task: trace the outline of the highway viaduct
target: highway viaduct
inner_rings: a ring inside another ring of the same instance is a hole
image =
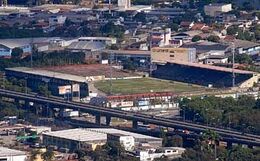
[[[208,129],[212,130],[216,132],[221,136],[221,140],[229,143],[244,144],[248,145],[250,147],[260,147],[260,136],[251,134],[243,133],[236,131],[228,129],[214,127],[202,125],[197,124],[193,123],[170,119],[166,118],[143,114],[131,112],[124,111],[115,109],[96,106],[91,105],[83,103],[75,102],[69,102],[62,99],[50,97],[45,97],[37,96],[33,94],[27,94],[8,90],[0,89],[0,98],[10,98],[18,102],[21,100],[25,101],[27,105],[31,102],[39,104],[46,105],[46,107],[52,108],[57,107],[62,109],[68,108],[81,111],[79,112],[89,113],[96,116],[96,123],[99,124],[101,123],[101,116],[106,117],[106,124],[109,126],[111,119],[111,117],[120,118],[133,121],[133,128],[137,128],[139,122],[141,122],[149,124],[153,124],[165,127],[168,127],[176,129],[183,129],[191,131],[198,133],[202,132]]]

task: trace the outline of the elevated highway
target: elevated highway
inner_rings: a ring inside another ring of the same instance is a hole
[[[31,94],[27,94],[8,90],[0,89],[0,97],[11,98],[15,100],[23,100],[28,102],[32,102],[41,104],[46,105],[51,108],[54,107],[65,108],[69,108],[92,114],[96,116],[96,123],[100,123],[100,117],[104,115],[109,123],[112,116],[113,117],[120,118],[133,121],[133,126],[137,128],[138,122],[140,122],[157,125],[161,126],[187,130],[192,131],[199,133],[204,131],[208,129],[216,131],[222,138],[223,141],[228,141],[234,143],[242,144],[246,144],[250,146],[260,146],[260,136],[251,134],[243,133],[236,131],[228,129],[214,127],[208,126],[187,122],[160,117],[132,112],[128,112],[120,110],[90,105],[89,104],[74,102],[68,102],[62,99],[50,97],[46,97],[38,96]]]

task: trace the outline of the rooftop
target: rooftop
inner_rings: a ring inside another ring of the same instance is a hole
[[[151,55],[151,52],[150,51],[140,50],[104,50],[103,52],[115,54],[124,55],[147,55],[147,56]]]
[[[197,53],[199,53],[208,52],[213,50],[214,51],[224,51],[228,49],[229,45],[225,45],[218,43],[211,42],[205,41],[199,41],[201,42],[189,43],[182,45],[183,48],[196,48]]]
[[[212,70],[216,70],[219,71],[232,73],[232,68],[229,68],[216,66],[205,64],[194,63],[184,62],[178,61],[180,62],[175,61],[173,62],[168,62],[171,63],[176,64],[189,66],[199,68],[203,68]],[[248,71],[244,70],[234,69],[234,72],[238,74],[253,74],[256,72]]]
[[[51,132],[44,133],[44,135],[62,138],[77,141],[87,142],[90,141],[106,141],[107,139],[107,134],[114,134],[128,136],[132,136],[136,139],[143,139],[160,140],[160,138],[153,137],[136,133],[129,132],[112,128],[88,128],[84,129],[82,128],[78,128],[76,129],[63,130],[59,131]]]
[[[242,48],[246,49],[254,47],[260,46],[260,43],[257,43],[249,41],[236,39],[235,38],[234,43],[235,47],[238,48]]]
[[[44,70],[56,72],[63,73],[80,76],[84,77],[91,76],[104,76],[109,78],[111,74],[113,78],[118,78],[127,77],[136,76],[136,74],[131,73],[114,68],[108,65],[96,64],[87,65],[83,64],[85,65],[73,65],[59,66],[55,66],[42,68],[40,68]]]
[[[79,41],[77,42],[73,42],[66,48],[73,50],[83,50],[92,51],[96,51],[100,50],[105,49],[106,45],[104,43],[100,42],[93,42],[83,41]]]
[[[26,155],[26,153],[25,152],[16,150],[3,147],[0,147],[0,157],[13,156],[22,155]]]
[[[220,6],[229,5],[231,4],[223,3],[212,3],[206,6]]]
[[[0,39],[0,44],[7,47],[13,49],[11,48],[20,47],[31,44],[32,43],[39,43],[48,42],[52,40],[61,39],[58,37],[40,37],[38,38],[22,38],[6,39]]]
[[[35,75],[42,76],[50,78],[54,78],[59,79],[73,81],[78,82],[82,82],[80,83],[86,82],[86,78],[84,77],[70,74],[66,74],[58,72],[56,72],[40,69],[33,68],[21,67],[16,67],[14,68],[6,68],[6,70],[18,72],[22,72],[23,73]]]

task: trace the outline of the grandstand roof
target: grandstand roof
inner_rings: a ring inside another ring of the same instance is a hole
[[[206,69],[219,71],[232,73],[232,68],[229,68],[216,66],[205,64],[192,63],[188,62],[174,61],[175,62],[170,62],[168,63],[183,65],[189,66],[191,67],[204,68]],[[234,72],[238,74],[253,74],[256,72],[248,71],[244,70],[234,69]]]

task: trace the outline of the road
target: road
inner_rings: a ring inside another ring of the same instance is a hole
[[[176,120],[166,118],[162,117],[138,113],[124,111],[111,108],[107,108],[103,107],[95,106],[83,103],[73,102],[68,102],[62,99],[57,98],[47,97],[36,96],[32,94],[28,94],[1,89],[0,90],[0,96],[10,98],[23,100],[48,105],[51,107],[54,106],[64,108],[69,108],[96,115],[102,116],[115,117],[135,121],[151,124],[153,124],[161,126],[187,130],[197,132],[202,132],[208,129],[216,131],[220,135],[227,140],[232,140],[236,143],[240,143],[249,145],[254,146],[260,146],[260,136],[251,134],[243,133],[237,131],[221,128],[212,127],[193,123]]]

